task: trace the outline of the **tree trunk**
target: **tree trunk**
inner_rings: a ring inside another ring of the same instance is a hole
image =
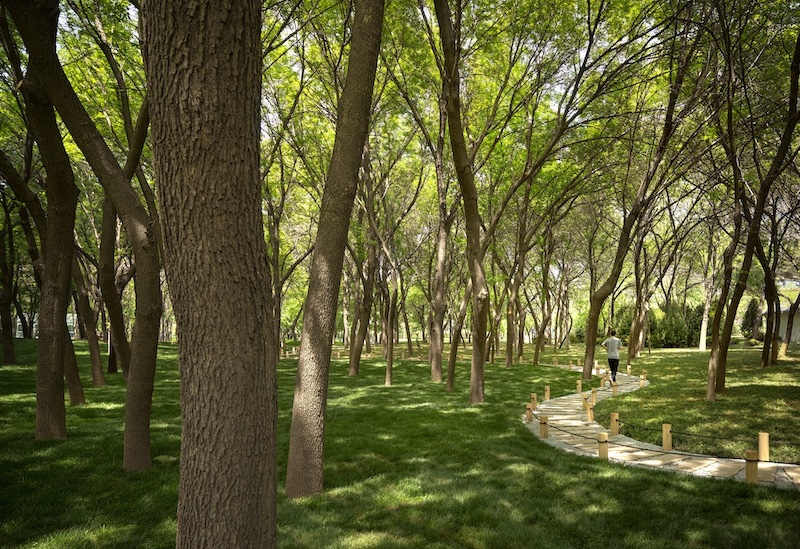
[[[71,406],[81,405],[86,403],[84,391],[80,377],[73,343],[69,335],[65,324],[64,353],[64,373],[68,391]]]
[[[260,47],[261,11],[256,0],[228,4],[226,9],[200,9],[195,1],[151,1],[143,4],[144,51],[153,116],[154,159],[163,219],[166,268],[179,332],[182,426],[177,538],[176,547],[276,547],[276,433],[277,395],[272,302],[261,206],[259,167],[259,126],[261,66]],[[136,384],[139,371],[135,368],[137,348],[134,344],[129,384],[144,392],[146,384]],[[137,259],[137,285],[144,269]]]
[[[363,287],[362,299],[360,301],[360,307],[358,321],[358,331],[352,343],[350,354],[349,376],[357,376],[359,372],[360,361],[365,342],[368,342],[370,318],[374,297],[374,280],[377,263],[376,258],[376,248],[374,242],[368,245],[368,252],[367,263],[362,283]]]
[[[456,321],[455,329],[451,331],[451,345],[449,357],[446,384],[446,391],[451,393],[454,389],[454,381],[457,357],[458,355],[458,347],[462,341],[462,330],[466,319],[467,311],[472,291],[472,280],[468,279],[464,296],[461,303]]]
[[[2,337],[3,356],[2,364],[15,364],[17,360],[15,350],[15,324],[12,310],[15,299],[14,284],[14,267],[15,257],[14,238],[11,219],[11,209],[4,194],[1,198],[5,216],[3,229],[0,233],[0,275],[2,284],[0,290],[0,333]]]
[[[161,308],[160,268],[156,221],[140,202],[139,194],[129,183],[138,163],[146,134],[148,117],[146,101],[137,124],[136,142],[132,144],[125,167],[121,168],[117,160],[76,95],[57,55],[55,36],[59,13],[57,0],[44,0],[34,3],[23,0],[9,0],[6,4],[26,45],[30,59],[37,58],[41,63],[42,81],[47,83],[42,87],[108,195],[112,198],[128,235],[137,263],[136,298],[136,316],[125,415],[125,438],[123,466],[126,470],[139,470],[151,466],[149,431],[150,413]],[[70,276],[72,263],[70,258],[66,276]]]
[[[779,356],[786,356],[791,339],[793,328],[794,318],[800,308],[800,295],[799,293],[795,300],[789,308],[786,328],[779,353]]]
[[[452,154],[462,196],[465,218],[467,242],[467,260],[472,282],[473,319],[472,328],[472,356],[470,382],[470,404],[484,402],[484,367],[486,356],[486,336],[489,313],[489,292],[481,257],[480,227],[481,223],[478,208],[478,195],[474,179],[473,167],[467,149],[461,117],[459,66],[459,53],[456,48],[456,37],[447,0],[434,0],[444,59],[444,69],[442,75],[443,96],[447,98],[447,115]]]
[[[93,386],[98,387],[106,385],[103,373],[102,361],[97,333],[95,325],[93,321],[94,314],[89,301],[88,293],[79,264],[76,257],[73,263],[73,271],[72,276],[73,282],[78,298],[77,300],[78,308],[81,312],[81,317],[90,353],[92,380]]]
[[[113,373],[117,371],[117,366],[121,368],[126,377],[130,368],[131,350],[126,333],[124,315],[115,278],[115,252],[117,236],[117,216],[113,201],[107,196],[103,202],[103,213],[99,254],[98,282],[107,312],[110,325],[110,350],[108,354],[108,372]]]
[[[392,264],[391,285],[391,292],[387,309],[387,329],[388,335],[386,345],[386,359],[385,386],[388,387],[392,386],[393,376],[394,347],[395,341],[394,333],[397,327],[398,313],[398,280],[396,267]]]
[[[323,466],[324,428],[330,355],[345,245],[358,182],[358,175],[368,131],[371,102],[382,30],[384,7],[383,0],[356,0],[350,51],[359,55],[351,55],[344,89],[340,101],[334,147],[322,200],[318,229],[310,271],[308,292],[305,305],[303,332],[294,397],[287,464],[286,493],[289,497],[317,495],[323,491]]]
[[[40,307],[37,373],[36,440],[63,439],[67,437],[64,397],[64,376],[65,342],[68,336],[65,319],[69,301],[73,254],[73,233],[78,194],[69,157],[64,147],[53,106],[47,95],[47,65],[40,51],[29,47],[28,72],[19,87],[25,99],[30,130],[36,140],[47,175],[46,182],[47,203],[46,246],[43,250],[44,262]],[[37,28],[48,43],[55,44],[57,17],[50,17]],[[9,2],[9,8],[18,27],[26,21],[19,13],[19,6]]]

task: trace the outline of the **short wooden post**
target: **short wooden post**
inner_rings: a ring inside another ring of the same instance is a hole
[[[591,401],[592,405],[595,405],[597,402],[597,388],[592,388],[591,393]]]
[[[580,379],[578,379],[576,383],[576,393],[581,393],[582,391],[582,380]]]
[[[641,374],[640,377],[640,383],[639,387],[641,388],[644,387],[645,379],[644,374]]]
[[[766,462],[770,461],[769,454],[769,433],[765,432],[760,432],[758,439],[758,460],[762,462]]]
[[[533,411],[532,413],[533,408],[531,404],[532,403],[526,403],[525,420],[526,424],[532,422],[533,418]]]
[[[559,366],[557,365],[559,364],[558,357],[554,357],[553,359],[553,363],[555,366]]]
[[[754,484],[758,483],[758,450],[747,450],[745,454],[746,465],[745,468],[745,481],[749,484]]]
[[[550,400],[550,386],[548,385],[545,386],[545,390],[544,399],[545,401]]]
[[[663,451],[667,452],[673,450],[672,441],[672,425],[666,423],[662,425],[662,447]]]
[[[627,366],[627,375],[630,376],[631,374],[631,366],[629,363]]]
[[[612,382],[612,396],[617,396],[618,392],[618,383],[616,382]]]
[[[583,410],[588,412],[589,403],[587,395],[582,395],[582,404]]]
[[[645,369],[643,369],[641,374],[643,379],[646,380],[647,378],[647,373]]]
[[[614,412],[610,414],[610,421],[611,435],[614,436],[619,435],[619,413]]]
[[[544,439],[548,437],[548,416],[544,415],[539,416],[540,430],[540,438]]]
[[[531,393],[531,402],[532,406],[534,409],[538,406],[537,393]]]
[[[598,435],[598,455],[599,459],[604,460],[608,460],[608,433],[604,432],[600,432]]]
[[[594,422],[594,406],[590,403],[587,402],[587,421],[590,422]]]

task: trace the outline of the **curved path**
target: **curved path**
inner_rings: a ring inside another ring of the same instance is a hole
[[[745,481],[745,460],[724,458],[673,451],[666,452],[659,446],[638,441],[622,435],[612,435],[599,423],[587,420],[587,414],[583,406],[583,397],[590,394],[589,390],[541,402],[533,413],[533,421],[527,424],[528,428],[545,443],[569,452],[587,456],[598,457],[598,433],[608,433],[608,460],[634,466],[654,468],[709,478],[729,478]],[[765,462],[759,462],[758,467],[758,484],[784,488],[800,489],[800,465]],[[618,373],[618,395],[640,389],[640,378]],[[539,419],[542,415],[547,416],[549,436],[541,439]],[[597,401],[612,397],[612,390],[597,390]]]

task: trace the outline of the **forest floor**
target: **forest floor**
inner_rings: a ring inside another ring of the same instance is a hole
[[[358,377],[349,377],[346,359],[332,360],[326,430],[326,491],[321,497],[289,500],[282,495],[296,358],[279,362],[278,505],[279,548],[571,548],[796,547],[800,536],[800,492],[674,474],[616,464],[563,452],[534,438],[520,419],[531,392],[542,393],[549,384],[553,398],[573,393],[580,374],[546,366],[486,364],[486,404],[468,406],[469,362],[458,362],[455,392],[432,382],[424,348],[415,350],[415,357],[395,360],[393,387],[384,387],[385,360],[365,358]],[[68,441],[36,442],[33,437],[35,402],[35,346],[21,342],[19,366],[0,366],[0,548],[174,548],[178,491],[180,424],[177,348],[171,345],[160,346],[152,425],[154,468],[128,475],[121,468],[124,392],[122,375],[109,376],[106,388],[86,388],[87,405],[68,408]],[[646,367],[652,386],[597,404],[597,418],[617,410],[629,425],[659,426],[669,419],[680,433],[715,425],[723,438],[749,439],[759,431],[768,430],[775,441],[792,441],[800,434],[800,364],[792,358],[767,369],[757,368],[758,349],[732,351],[727,390],[715,403],[705,404],[704,354],[693,351],[654,351],[636,362],[634,368]],[[558,354],[562,361],[581,358],[583,349]],[[79,342],[80,360],[84,372],[89,358]],[[614,410],[601,411],[605,402],[615,402]],[[544,355],[540,362],[551,363],[552,355]]]

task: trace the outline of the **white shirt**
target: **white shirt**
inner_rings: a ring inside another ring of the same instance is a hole
[[[607,353],[608,358],[619,359],[619,349],[622,344],[621,340],[615,337],[616,336],[611,336],[602,342],[601,346],[607,349]]]

